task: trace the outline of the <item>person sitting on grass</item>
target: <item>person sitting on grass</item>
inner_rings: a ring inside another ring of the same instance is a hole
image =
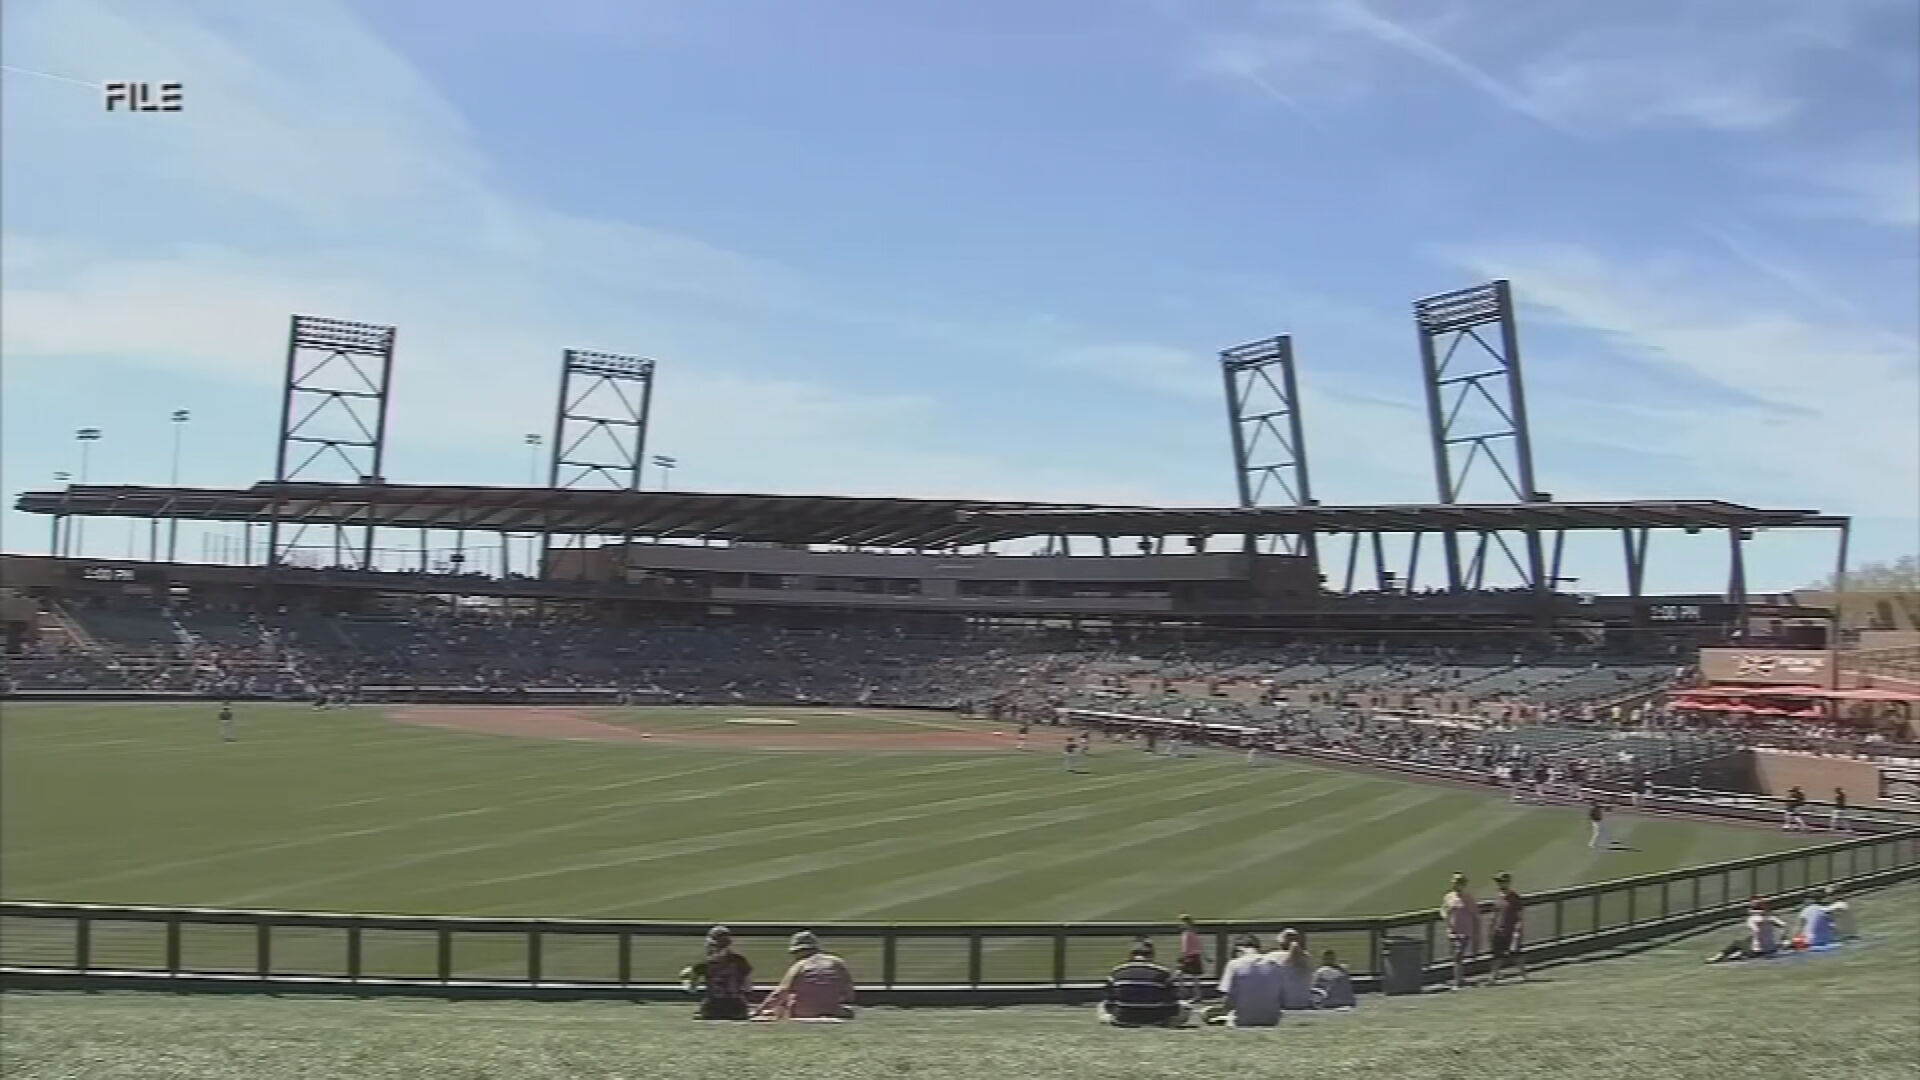
[[[1325,950],[1321,958],[1321,965],[1313,974],[1312,993],[1315,1009],[1343,1009],[1356,1007],[1357,1001],[1350,974],[1339,962],[1335,950]]]
[[[1797,947],[1814,948],[1829,947],[1838,943],[1840,939],[1836,906],[1845,909],[1844,902],[1837,902],[1836,892],[1830,886],[1804,906],[1800,912],[1794,938]]]
[[[801,931],[792,935],[789,952],[796,957],[778,985],[761,1004],[755,1014],[756,1018],[807,1020],[844,1020],[852,1018],[855,989],[853,977],[843,959],[822,950],[816,936],[810,931]]]
[[[682,970],[681,976],[688,991],[704,995],[695,1019],[706,1021],[745,1021],[751,1016],[747,998],[752,990],[752,965],[745,957],[733,951],[731,931],[725,926],[716,926],[708,931],[705,943],[706,956],[703,960]]]
[[[1253,934],[1241,934],[1234,939],[1236,955],[1223,969],[1218,985],[1225,1001],[1207,1011],[1206,1022],[1234,1027],[1269,1027],[1278,1024],[1282,1011],[1283,977],[1278,959],[1262,950],[1259,938]]]
[[[1106,983],[1104,1000],[1099,1007],[1098,1014],[1103,1023],[1120,1027],[1182,1027],[1190,1017],[1188,1007],[1180,1001],[1172,971],[1154,962],[1155,949],[1151,941],[1141,938],[1130,948],[1128,961],[1113,968]]]
[[[1314,969],[1302,936],[1296,929],[1286,929],[1278,936],[1278,950],[1269,954],[1281,968],[1282,1009],[1304,1011],[1314,1009],[1314,999],[1312,990]]]
[[[1785,924],[1771,914],[1766,901],[1757,899],[1752,903],[1743,936],[1730,943],[1708,962],[1719,963],[1777,956],[1783,941]]]

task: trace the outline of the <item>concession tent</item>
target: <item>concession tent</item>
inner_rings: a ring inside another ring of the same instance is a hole
[[[1694,688],[1674,695],[1670,704],[1680,709],[1724,714],[1878,726],[1893,725],[1913,729],[1912,696],[1873,688],[1834,690],[1810,686],[1760,687],[1719,687]]]

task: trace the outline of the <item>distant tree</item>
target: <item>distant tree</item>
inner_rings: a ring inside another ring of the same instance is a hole
[[[1920,592],[1920,556],[1907,555],[1890,562],[1872,562],[1850,569],[1845,582],[1849,590],[1873,591],[1907,591]],[[1805,587],[1810,590],[1832,591],[1835,584],[1834,577],[1830,575]]]

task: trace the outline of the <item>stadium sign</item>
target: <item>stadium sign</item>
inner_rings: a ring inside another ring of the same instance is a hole
[[[1772,650],[1718,648],[1700,650],[1700,667],[1707,683],[1734,683],[1784,685],[1826,685],[1831,673],[1830,657],[1825,651],[1784,649]]]

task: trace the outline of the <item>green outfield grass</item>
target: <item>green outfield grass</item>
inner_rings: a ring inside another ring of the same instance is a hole
[[[1244,1077],[1470,1077],[1485,1080],[1911,1080],[1920,1057],[1920,1005],[1912,975],[1920,965],[1920,886],[1852,897],[1866,941],[1835,955],[1709,968],[1700,962],[1730,931],[1715,931],[1632,956],[1550,967],[1532,983],[1410,998],[1367,998],[1353,1015],[1289,1017],[1275,1030],[1118,1031],[1096,1027],[1085,1009],[870,1010],[848,1025],[695,1025],[686,1006],[369,1001],[108,994],[9,994],[0,999],[6,1032],[6,1075],[24,1080],[289,1080],[316,1077],[344,1080],[603,1080],[664,1076],[680,1080],[770,1080],[801,1075],[850,1080],[999,1080],[1011,1076],[1064,1080]]]
[[[1052,733],[1042,750],[941,753],[760,752],[648,742],[596,743],[526,739],[395,725],[378,706],[320,712],[301,707],[242,705],[240,742],[220,743],[211,706],[10,705],[0,723],[0,880],[9,899],[387,912],[624,917],[702,921],[1166,920],[1185,910],[1204,917],[1278,918],[1383,913],[1431,907],[1456,868],[1483,880],[1503,868],[1532,890],[1756,854],[1791,842],[1776,831],[1621,815],[1616,833],[1633,851],[1590,853],[1579,810],[1517,807],[1497,795],[1292,763],[1251,767],[1230,753],[1170,761],[1123,746],[1097,745],[1090,775],[1064,776]],[[626,710],[602,718],[657,729],[746,731],[727,717],[794,718],[793,731],[852,732],[970,724],[944,714],[749,709]]]

